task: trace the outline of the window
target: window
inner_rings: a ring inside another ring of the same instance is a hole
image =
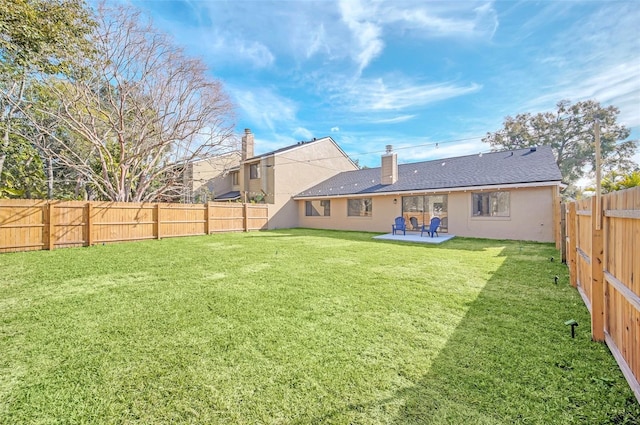
[[[239,172],[231,172],[232,185],[236,186],[239,185]]]
[[[305,216],[330,216],[330,200],[315,200],[313,201],[305,201]]]
[[[365,217],[372,217],[372,198],[362,198],[358,199],[348,199],[348,216]]]
[[[250,179],[260,179],[260,163],[250,164]]]
[[[509,217],[510,213],[510,192],[489,192],[485,193],[472,193],[472,212],[473,216],[482,217]]]

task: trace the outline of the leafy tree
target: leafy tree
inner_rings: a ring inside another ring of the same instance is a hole
[[[41,198],[44,194],[44,174],[41,160],[38,154],[30,143],[26,140],[19,136],[11,134],[11,142],[8,147],[4,152],[6,157],[6,164],[0,175],[0,198],[4,197],[11,198]]]
[[[58,103],[35,103],[27,112],[40,131],[47,134],[47,139],[56,141],[40,147],[59,164],[72,170],[85,185],[90,197],[116,201],[151,201],[177,195],[183,189],[185,165],[190,161],[202,158],[222,149],[227,142],[234,140],[231,121],[233,108],[220,83],[206,75],[206,66],[199,60],[187,57],[166,34],[160,33],[142,19],[138,10],[123,6],[109,8],[101,5],[96,12],[97,26],[89,38],[97,53],[90,62],[83,57],[76,58],[79,72],[71,74],[77,78],[62,80],[46,79],[47,91],[55,95]],[[66,131],[63,135],[43,123],[42,115],[55,118]]]
[[[613,171],[607,174],[602,180],[601,185],[602,193],[609,193],[614,191],[626,189],[640,186],[640,171],[637,170],[624,174]],[[590,188],[587,190],[595,192],[595,188]]]
[[[504,150],[543,145],[551,146],[566,184],[571,184],[595,170],[594,123],[597,117],[600,123],[600,134],[603,171],[607,172],[615,170],[625,172],[633,169],[634,164],[631,159],[637,148],[637,140],[626,140],[630,134],[630,130],[617,123],[618,108],[614,106],[603,107],[597,102],[593,100],[584,101],[573,104],[566,99],[558,102],[556,111],[533,114],[529,113],[519,114],[514,117],[508,116],[504,119],[503,128],[493,133],[488,133],[482,140],[492,146],[493,150]]]
[[[85,38],[92,26],[91,12],[85,6],[82,0],[3,0],[0,4],[0,175],[15,182],[16,180],[3,171],[10,152],[35,153],[35,149],[25,150],[24,139],[16,138],[16,129],[22,126],[25,93],[31,83],[48,75],[62,75],[68,72],[69,58],[72,53],[83,52],[87,57],[91,49]],[[37,158],[21,158],[32,164],[38,163]],[[14,190],[6,186],[3,192],[8,193],[8,189]],[[20,164],[12,164],[13,170]],[[18,146],[11,145],[19,140]]]

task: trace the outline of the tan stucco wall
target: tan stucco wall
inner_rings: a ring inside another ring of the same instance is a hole
[[[192,175],[188,176],[192,179],[192,192],[194,193],[205,185],[210,192],[214,192],[216,196],[223,194],[232,190],[231,180],[226,173],[232,168],[239,166],[240,160],[240,154],[238,151],[205,160],[198,161],[191,164]]]
[[[554,242],[554,208],[553,203],[555,187],[532,188],[514,189],[510,190],[510,217],[473,217],[471,213],[471,192],[453,194],[449,195],[449,233],[457,235],[481,238],[526,240],[544,242]]]
[[[297,148],[274,155],[273,160],[273,167],[269,167],[269,173],[273,180],[274,208],[269,208],[270,214],[269,229],[299,227],[298,221],[299,217],[297,204],[292,197],[309,188],[343,171],[357,170],[355,164],[347,158],[328,137],[312,143],[304,144]]]
[[[347,198],[337,198],[331,199],[331,217],[309,217],[305,216],[305,201],[298,201],[298,210],[300,217],[299,227],[335,229],[336,230],[346,230],[380,232],[391,232],[391,226],[395,217],[401,215],[401,196],[380,196],[373,198],[372,213],[372,217],[349,217],[347,214]],[[397,199],[397,204],[393,205],[393,199]]]
[[[553,195],[557,188],[545,187],[510,189],[510,217],[472,217],[471,205],[472,191],[448,193],[448,233],[459,236],[482,238],[525,240],[548,242],[554,242],[554,218]],[[347,198],[331,198],[331,217],[305,217],[305,200],[298,200],[299,227],[380,232],[390,232],[394,218],[401,214],[401,196],[381,196],[373,197],[373,206],[372,217],[347,217]],[[393,199],[397,199],[397,204],[393,204]]]

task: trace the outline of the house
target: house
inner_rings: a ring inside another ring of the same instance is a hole
[[[561,175],[552,151],[548,146],[466,156],[398,165],[397,154],[387,145],[387,152],[381,157],[381,167],[340,172],[298,193],[294,198],[298,203],[298,226],[327,229],[389,232],[396,216],[404,216],[410,229],[415,226],[415,230],[435,216],[442,218],[440,232],[470,237],[551,242],[559,239],[559,211]]]
[[[264,203],[268,205],[269,215],[268,225],[269,229],[296,227],[298,220],[297,202],[292,199],[294,195],[331,177],[338,173],[357,170],[357,166],[336,143],[331,137],[326,137],[298,143],[259,155],[254,154],[254,136],[250,129],[246,129],[242,139],[242,145],[237,166],[233,161],[219,162],[225,167],[214,169],[212,178],[207,183],[214,187],[215,201],[234,201]]]
[[[183,175],[184,181],[184,190],[182,198],[182,202],[189,203],[197,203],[210,201],[222,194],[232,191],[232,179],[228,177],[231,172],[238,170],[241,160],[241,151],[236,150],[208,158],[190,162],[185,168]]]

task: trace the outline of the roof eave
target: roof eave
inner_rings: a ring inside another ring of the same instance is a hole
[[[407,195],[425,193],[444,193],[461,192],[494,189],[515,189],[533,187],[557,186],[561,187],[562,183],[559,179],[552,181],[534,182],[488,185],[470,186],[442,188],[422,189],[399,190],[393,191],[393,190],[381,192],[363,192],[335,195],[297,195],[292,198],[293,200],[316,199],[341,198],[348,197],[363,197],[401,195]]]

